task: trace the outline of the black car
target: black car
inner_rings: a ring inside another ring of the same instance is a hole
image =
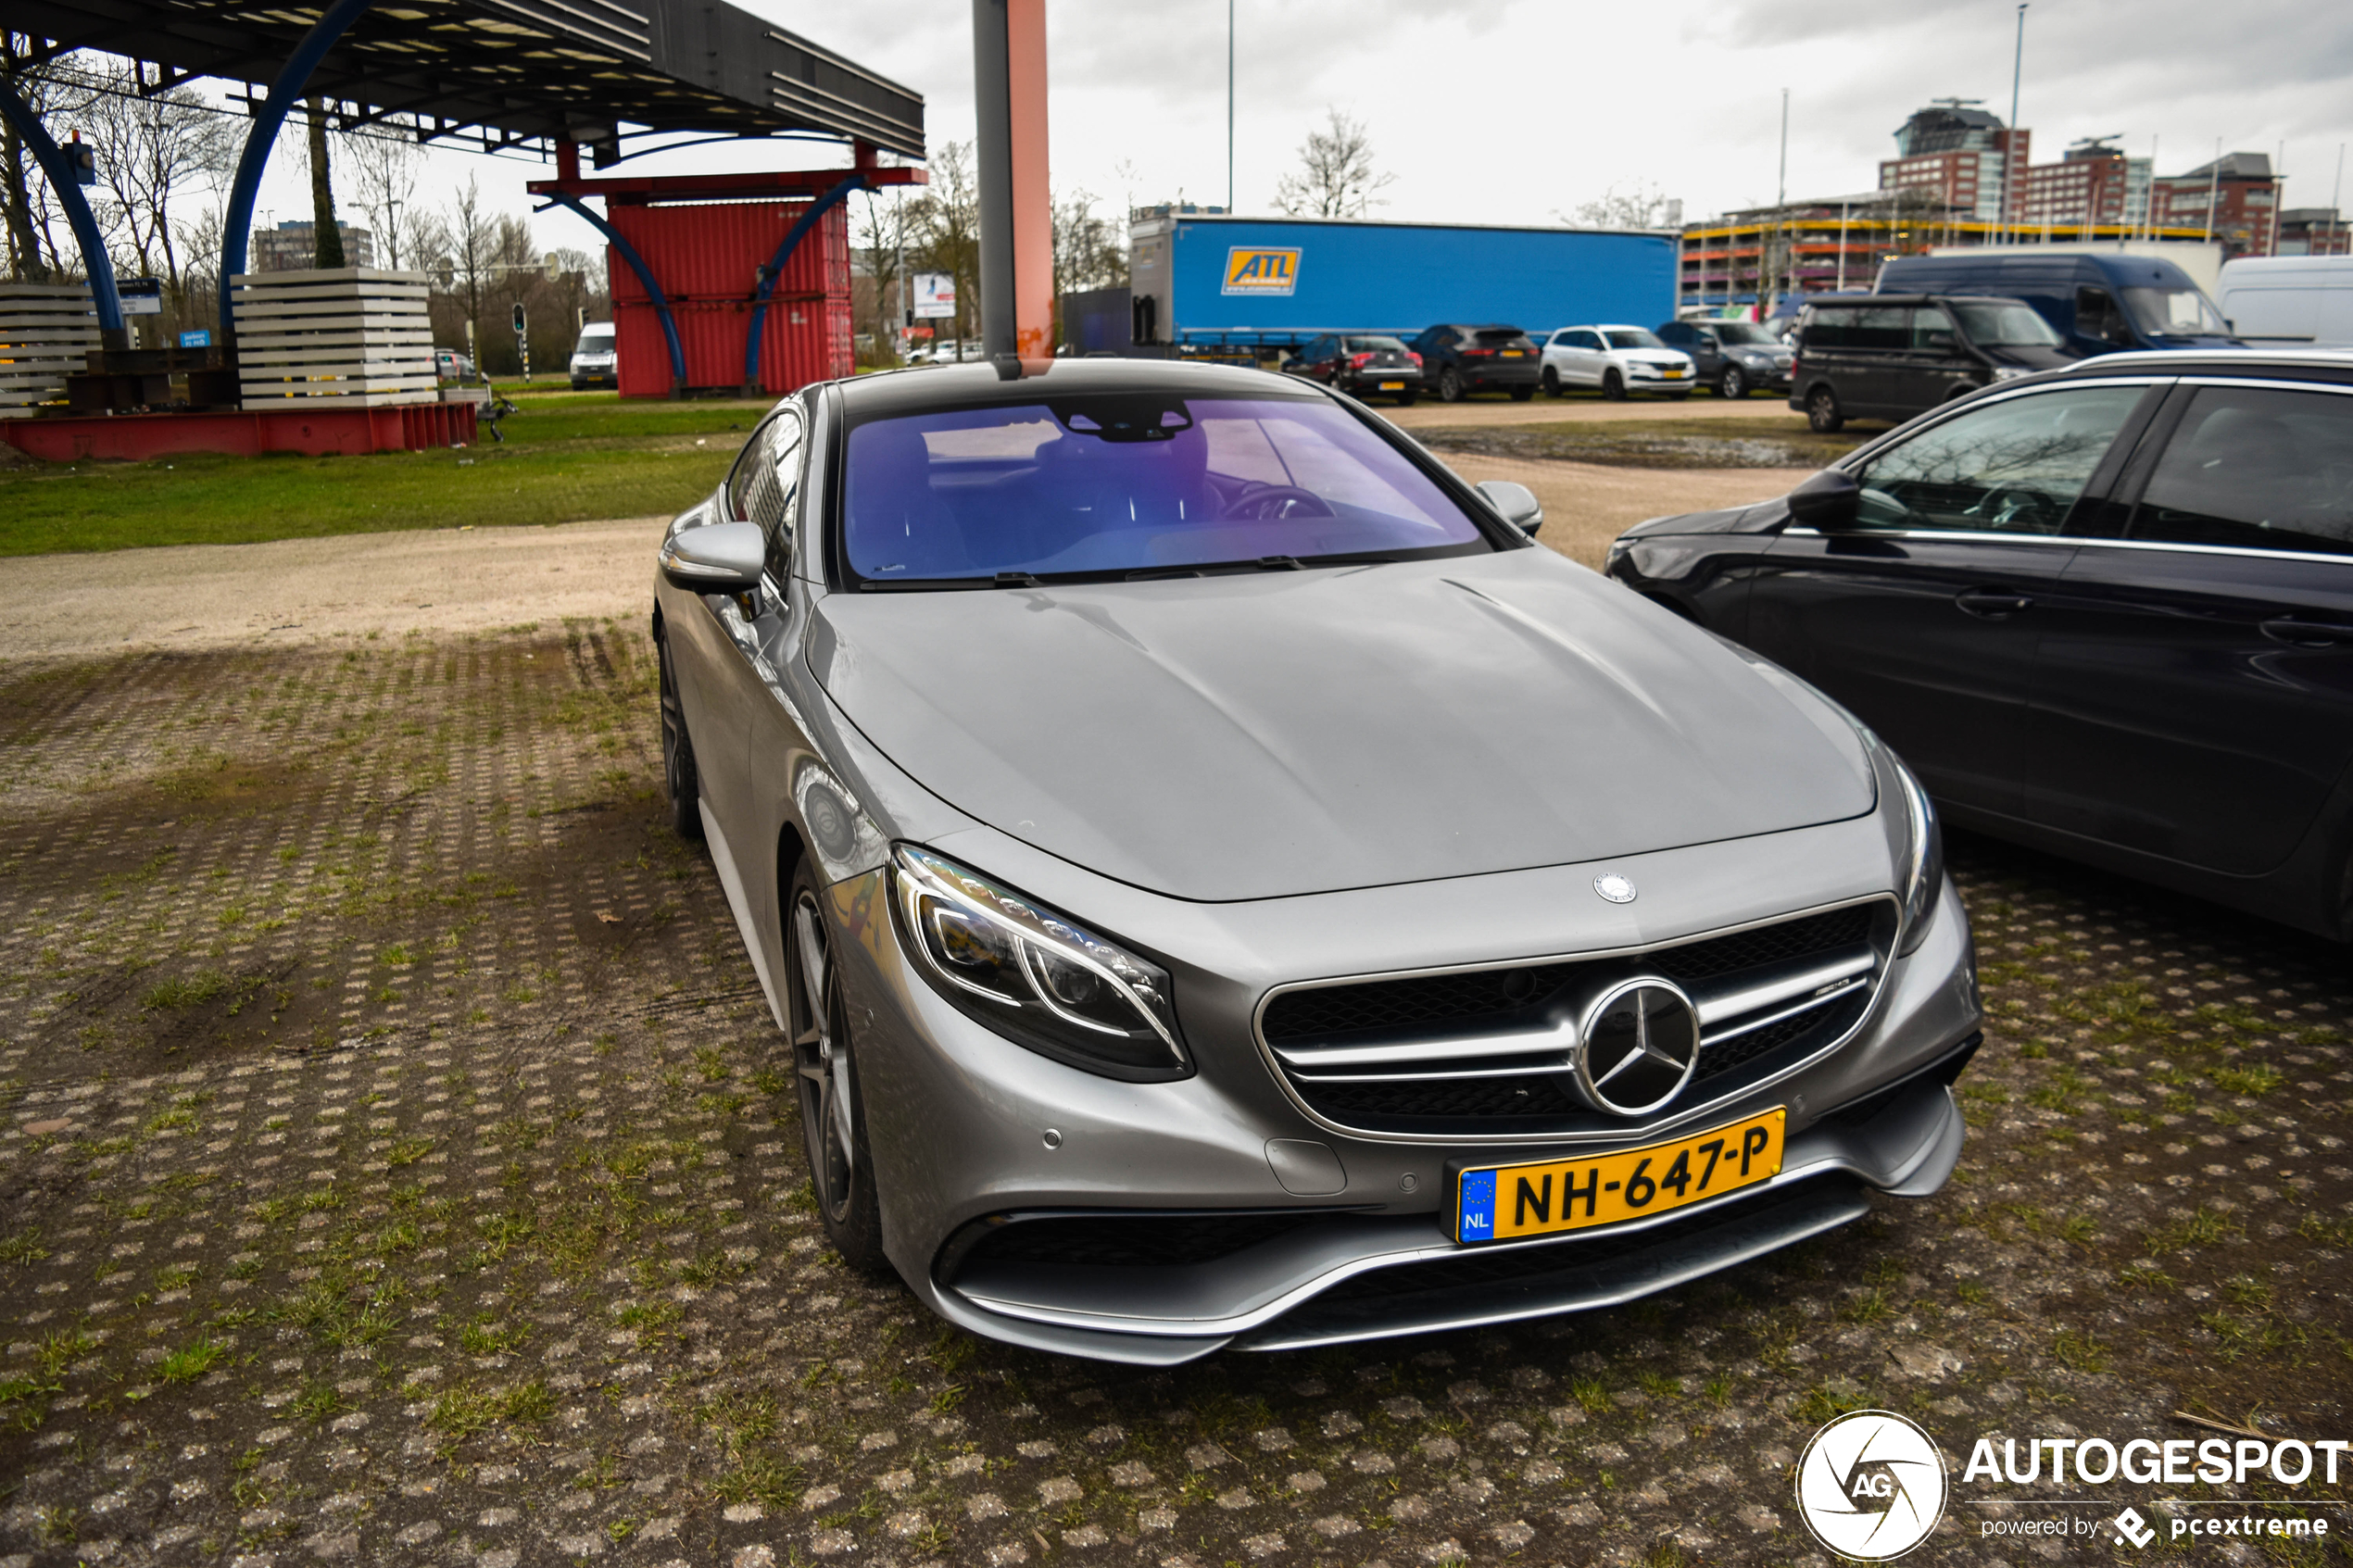
[[[1787,393],[1791,387],[1792,350],[1764,326],[1745,321],[1703,320],[1665,323],[1655,333],[1667,345],[1681,350],[1692,360],[1698,380],[1712,385],[1722,397],[1732,399],[1743,398],[1756,387]]]
[[[1815,431],[1833,433],[1850,418],[1901,420],[1994,383],[2054,368],[2082,358],[2030,307],[2017,300],[1989,297],[1889,295],[1807,306],[1799,315],[1789,405],[1806,412]]]
[[[1281,368],[1288,373],[1297,374],[1357,397],[1377,395],[1393,396],[1401,406],[1413,405],[1423,383],[1423,360],[1394,335],[1349,333],[1316,336]]]
[[[1408,345],[1422,360],[1426,384],[1434,384],[1442,401],[1457,402],[1475,392],[1505,390],[1516,402],[1531,400],[1539,384],[1540,358],[1536,345],[1520,327],[1493,324],[1446,324],[1429,327]]]
[[[1953,822],[2221,902],[2340,940],[2353,938],[2353,354],[2220,351],[2117,353],[1987,393],[1885,434],[1779,499],[1744,508],[1650,520],[1613,545],[1606,570],[1620,583],[1776,661],[1843,703],[1904,756]]]

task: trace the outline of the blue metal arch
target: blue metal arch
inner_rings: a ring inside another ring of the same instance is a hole
[[[744,379],[747,395],[756,395],[759,381],[758,365],[766,313],[776,282],[793,252],[824,214],[855,190],[871,188],[862,173],[853,173],[815,200],[788,231],[768,265],[761,271],[748,330]]]
[[[232,339],[234,328],[231,278],[245,270],[249,234],[259,182],[279,131],[314,70],[335,43],[371,6],[374,0],[336,0],[309,30],[272,82],[266,101],[258,107],[235,172],[222,232],[220,310],[224,340]]]
[[[113,270],[102,234],[74,172],[35,113],[8,87],[0,83],[0,114],[31,150],[67,218],[83,257],[105,346],[111,348],[129,346]]]
[[[673,396],[679,395],[686,385],[686,367],[682,345],[668,301],[651,270],[633,245],[604,218],[590,210],[578,196],[557,192],[549,196],[550,205],[561,205],[595,227],[621,256],[648,291],[666,337],[673,370]]]

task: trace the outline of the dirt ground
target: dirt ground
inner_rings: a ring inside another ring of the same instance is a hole
[[[1627,1308],[1525,1325],[1145,1372],[1018,1352],[943,1328],[899,1286],[849,1273],[812,1219],[787,1064],[706,858],[662,828],[650,649],[632,605],[625,620],[280,647],[144,648],[0,671],[0,1564],[434,1565],[1153,1565],[1821,1564],[1791,1504],[1789,1466],[1822,1420],[1867,1405],[1914,1416],[1958,1465],[1978,1436],[2212,1437],[2172,1413],[2304,1439],[2353,1437],[2353,980],[2342,951],[2137,887],[1968,839],[1951,856],[1977,930],[1991,1022],[1963,1095],[1973,1130],[1953,1185],[1808,1245]],[[2163,1524],[2228,1498],[2286,1498],[2259,1475],[2245,1486],[1965,1487],[1916,1562],[2111,1562],[2108,1537],[1985,1539],[1989,1522],[2138,1509]],[[2345,1562],[2343,1485],[2294,1495],[2334,1523],[2331,1545],[2201,1544],[2202,1561]]]

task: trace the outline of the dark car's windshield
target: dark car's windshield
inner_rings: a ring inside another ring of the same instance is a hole
[[[2022,304],[1983,304],[1954,303],[1949,306],[1969,341],[1982,347],[2057,347],[2065,341],[2032,307]]]
[[[2203,294],[2196,288],[2128,287],[2120,290],[2126,305],[2144,332],[2153,335],[2229,336],[2228,326]]]
[[[1076,395],[1038,403],[868,420],[848,434],[844,537],[847,564],[865,584],[996,579],[1000,574],[1113,574],[1332,557],[1470,553],[1491,547],[1474,520],[1404,455],[1340,408],[1316,400],[1277,398],[1189,399],[1143,394]]]
[[[1728,320],[1708,323],[1709,328],[1724,345],[1774,345],[1780,341],[1774,334],[1753,323]]]
[[[1350,353],[1406,352],[1404,344],[1394,336],[1376,335],[1354,335],[1346,338],[1344,351]]]
[[[1652,332],[1639,329],[1613,329],[1606,332],[1605,335],[1611,347],[1619,349],[1665,347],[1664,344]]]

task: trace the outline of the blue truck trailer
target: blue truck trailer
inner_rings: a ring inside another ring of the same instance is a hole
[[[1607,322],[1652,326],[1675,317],[1678,241],[1672,232],[1238,217],[1161,207],[1137,210],[1130,228],[1131,350],[1267,357],[1291,352],[1315,334],[1335,332],[1386,332],[1406,337],[1441,322],[1509,324],[1535,333],[1566,325]]]

